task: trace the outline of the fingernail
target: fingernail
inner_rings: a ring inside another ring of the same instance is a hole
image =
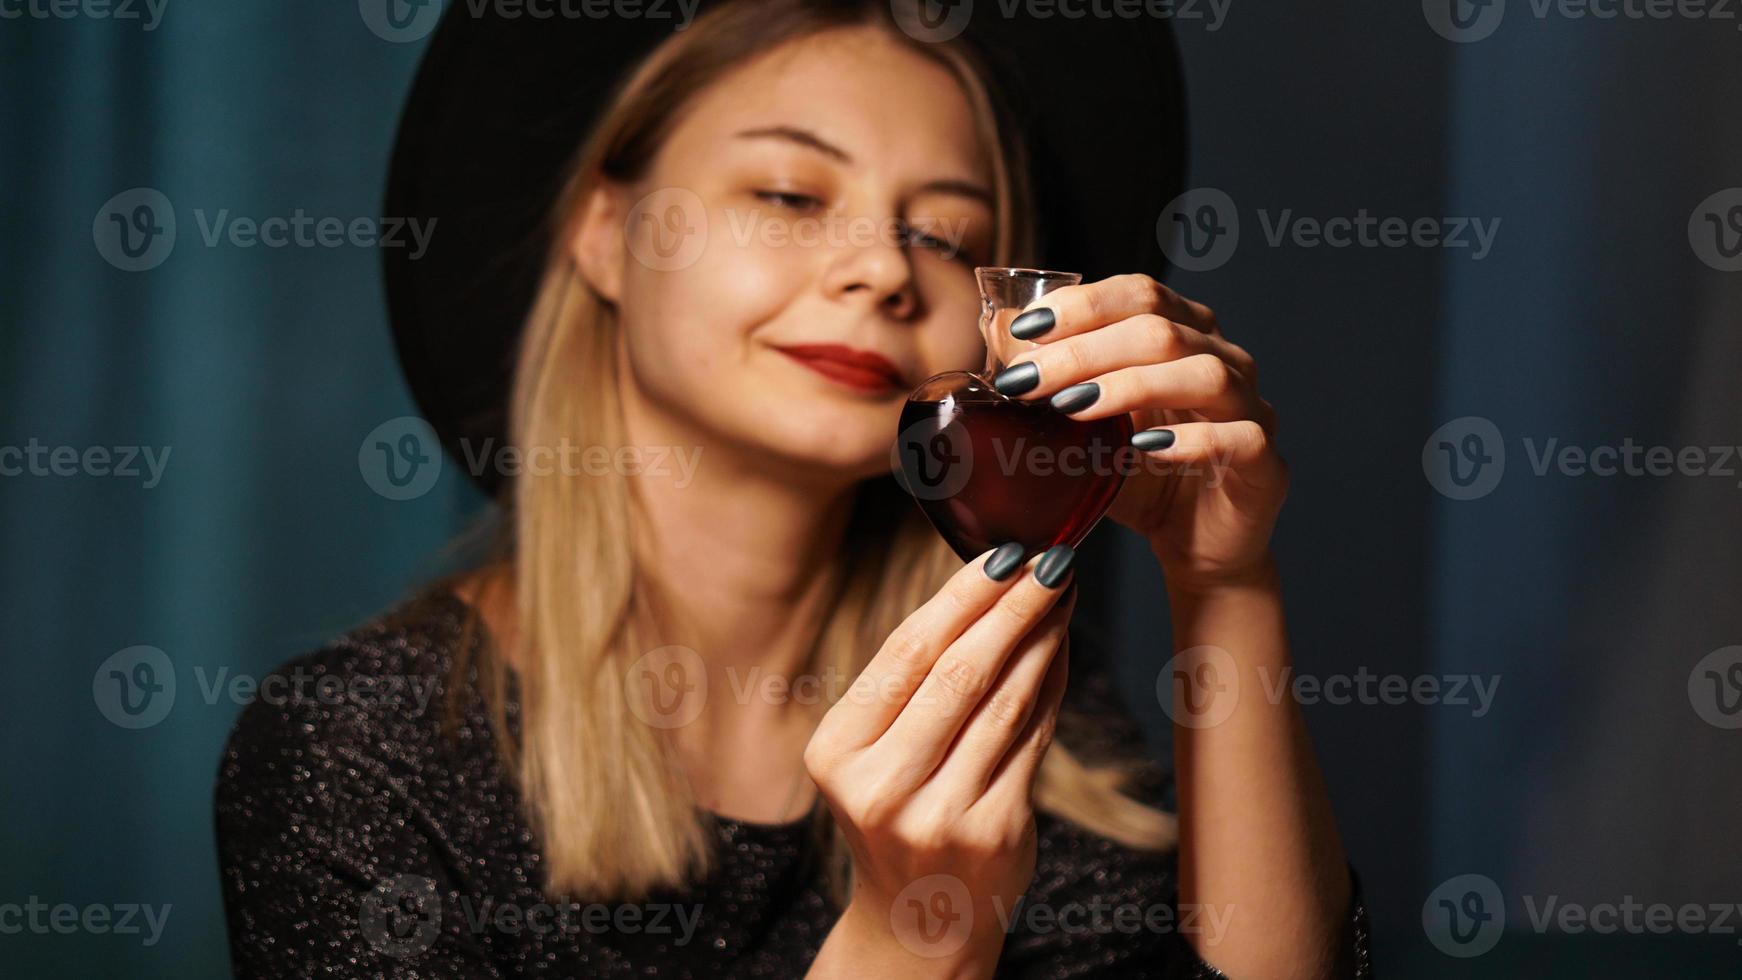
[[[1013,337],[1023,340],[1031,340],[1048,332],[1055,326],[1056,318],[1053,309],[1042,307],[1021,314],[1010,323],[1009,331]]]
[[[1039,385],[1039,369],[1033,362],[1025,362],[1007,368],[996,375],[993,380],[994,388],[1005,395],[1016,396],[1029,392]]]
[[[1075,412],[1090,406],[1098,399],[1100,392],[1098,384],[1094,382],[1085,382],[1070,386],[1056,393],[1050,400],[1051,406],[1057,411],[1067,414]]]
[[[1035,579],[1047,588],[1056,588],[1069,572],[1074,562],[1074,551],[1069,545],[1059,544],[1049,549],[1041,556],[1034,573]]]
[[[993,581],[1002,581],[1021,565],[1026,554],[1025,548],[1019,542],[1009,542],[996,549],[983,566],[984,573]]]
[[[1176,434],[1171,430],[1167,429],[1156,429],[1137,432],[1131,437],[1131,444],[1142,451],[1154,451],[1166,449],[1175,443]]]

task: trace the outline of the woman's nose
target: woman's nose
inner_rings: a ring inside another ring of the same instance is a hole
[[[891,318],[906,319],[913,315],[918,305],[910,259],[905,247],[890,241],[884,241],[880,239],[869,243],[857,242],[845,245],[831,267],[828,288],[831,296],[870,305]]]

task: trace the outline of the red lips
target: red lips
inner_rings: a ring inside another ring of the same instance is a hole
[[[796,361],[824,376],[855,390],[874,393],[907,387],[899,368],[888,359],[874,352],[833,344],[806,344],[776,348]]]

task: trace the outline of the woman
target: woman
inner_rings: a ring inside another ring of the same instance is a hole
[[[217,824],[237,975],[751,974],[797,976],[1186,975],[1279,978],[1367,975],[1364,919],[1295,705],[1229,701],[1218,725],[1177,729],[1178,821],[1161,810],[1161,780],[1097,669],[1068,678],[1073,552],[1062,544],[1035,556],[1006,545],[962,565],[888,478],[888,443],[904,394],[923,377],[981,364],[974,266],[1021,264],[1033,251],[1025,162],[988,72],[967,45],[916,39],[890,19],[888,5],[786,1],[716,4],[629,72],[582,145],[552,212],[552,244],[521,340],[509,399],[511,440],[529,463],[505,484],[502,552],[297,664],[347,681],[442,681],[440,707],[395,700],[250,706],[236,727],[218,779]],[[1040,345],[997,379],[1000,388],[1091,420],[1132,412],[1153,465],[1128,479],[1110,515],[1148,540],[1166,575],[1178,646],[1228,649],[1243,677],[1288,661],[1269,534],[1287,485],[1251,357],[1222,336],[1210,311],[1136,273],[1054,290],[1011,327]],[[530,465],[571,446],[700,454],[687,477],[676,467]]]

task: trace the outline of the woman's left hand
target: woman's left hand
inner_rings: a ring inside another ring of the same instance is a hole
[[[1054,323],[1041,334],[1025,338],[1042,345],[1015,358],[998,379],[1002,390],[1020,364],[1034,364],[1039,383],[1017,396],[1025,400],[1048,398],[1073,418],[1084,421],[1129,413],[1139,440],[1166,447],[1117,457],[1123,465],[1136,461],[1109,515],[1146,537],[1163,567],[1170,589],[1200,590],[1261,579],[1269,571],[1269,538],[1288,486],[1288,468],[1273,447],[1276,413],[1256,392],[1256,363],[1246,351],[1223,337],[1211,309],[1184,298],[1145,274],[1129,274],[1057,289],[1030,306],[1011,326],[1019,331],[1028,315],[1043,323],[1049,310]]]

